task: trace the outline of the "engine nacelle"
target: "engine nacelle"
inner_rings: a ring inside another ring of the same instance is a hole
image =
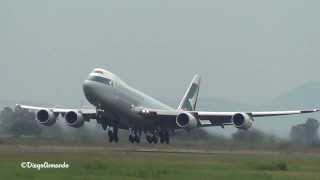
[[[179,114],[176,119],[176,123],[178,127],[183,128],[194,128],[198,126],[198,122],[196,118],[191,114],[189,113],[183,112]]]
[[[74,111],[70,111],[65,114],[65,119],[67,123],[67,125],[75,128],[80,128],[84,123],[84,119],[82,114],[78,112]]]
[[[36,114],[36,118],[40,123],[41,124],[46,126],[50,126],[54,124],[56,121],[58,115],[56,114],[52,111],[48,109],[43,109],[39,110]]]
[[[252,127],[253,122],[253,118],[247,114],[245,113],[239,113],[235,114],[232,118],[232,121],[236,128],[246,130]]]

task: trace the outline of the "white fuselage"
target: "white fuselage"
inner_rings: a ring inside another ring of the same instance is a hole
[[[138,107],[144,108],[155,109],[172,110],[172,108],[158,101],[129,86],[113,74],[105,70],[99,69],[95,69],[89,76],[89,78],[84,82],[83,86],[83,90],[86,97],[89,102],[98,109],[102,109],[104,112],[104,118],[108,121],[112,123],[118,123],[119,127],[123,129],[127,129],[131,127],[142,129],[155,129],[156,123],[132,110]]]

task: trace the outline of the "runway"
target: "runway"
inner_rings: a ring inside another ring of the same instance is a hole
[[[82,153],[80,152],[86,153],[91,152],[96,153],[119,152],[130,152],[153,153],[173,153],[180,154],[178,153],[191,154],[234,154],[257,155],[264,154],[267,155],[275,155],[282,154],[285,152],[278,151],[256,150],[222,150],[207,148],[196,147],[180,146],[153,145],[113,145],[107,146],[109,145],[103,146],[76,146],[46,145],[38,145],[34,146],[26,145],[0,145],[0,152],[11,152],[34,153],[62,153],[69,152]],[[320,156],[320,153],[316,152],[303,152],[303,154],[317,155]],[[297,153],[302,153],[300,152],[294,152]]]

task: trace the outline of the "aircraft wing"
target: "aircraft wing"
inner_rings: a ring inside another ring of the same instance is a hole
[[[40,110],[46,109],[58,114],[61,114],[63,117],[67,112],[74,111],[79,112],[84,116],[86,120],[93,119],[97,118],[96,117],[96,109],[87,109],[83,108],[75,109],[64,108],[46,107],[40,107],[34,106],[22,105],[18,104],[17,103],[16,108],[20,109],[29,110],[27,111],[32,111],[36,112]]]
[[[199,124],[200,127],[217,126],[234,125],[232,119],[234,115],[242,113],[247,115],[251,118],[264,117],[276,116],[293,115],[309,113],[314,113],[320,111],[320,109],[303,110],[283,111],[272,111],[250,112],[214,112],[196,111],[192,111],[170,110],[166,110],[146,109],[142,109],[144,110],[140,110],[140,113],[146,116],[148,116],[152,117],[161,121],[175,121],[177,117],[180,113],[187,113],[191,114],[198,120]]]
[[[278,111],[262,112],[255,112],[249,113],[254,117],[262,117],[275,116],[292,115],[298,114],[313,113],[320,111],[320,109],[313,109],[311,110],[302,110],[286,111]]]

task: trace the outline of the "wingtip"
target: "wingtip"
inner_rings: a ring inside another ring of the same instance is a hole
[[[201,75],[199,74],[195,74],[194,77],[194,81],[198,82],[199,84],[201,81]]]

